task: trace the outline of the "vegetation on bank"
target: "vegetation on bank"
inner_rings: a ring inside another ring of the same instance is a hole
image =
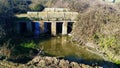
[[[94,5],[89,2],[84,2],[80,8],[82,7],[85,10],[79,10],[76,8],[74,9],[80,12],[77,18],[78,22],[74,24],[76,25],[75,26],[73,30],[73,37],[75,40],[76,38],[79,43],[79,44],[83,44],[84,45],[89,42],[93,43],[97,48],[98,46],[98,51],[102,52],[105,55],[110,59],[110,61],[114,62],[118,64],[120,63],[120,58],[119,60],[120,52],[120,41],[119,43],[120,37],[120,22],[119,24],[120,20],[120,15],[118,5],[113,4],[101,3],[103,2],[98,3],[98,2],[95,4]],[[80,2],[75,2],[80,4],[82,3]],[[82,6],[86,6],[85,8],[83,7]],[[92,46],[94,45],[89,45]]]

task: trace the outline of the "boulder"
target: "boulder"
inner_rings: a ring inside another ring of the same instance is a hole
[[[50,65],[54,62],[53,61],[52,57],[45,57],[45,58],[46,65]]]
[[[53,57],[53,63],[56,65],[58,65],[59,61],[56,57]]]
[[[70,65],[71,68],[81,68],[78,63],[74,62],[71,62]]]
[[[69,66],[69,62],[62,59],[63,60],[60,60],[59,64],[60,68],[68,68]]]
[[[46,66],[45,60],[40,60],[38,64],[37,65],[37,66],[44,67]]]

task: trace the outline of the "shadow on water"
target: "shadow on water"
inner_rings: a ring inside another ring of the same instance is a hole
[[[22,64],[26,63],[31,60],[39,53],[39,49],[35,47],[38,45],[37,44],[47,40],[51,38],[50,37],[49,35],[45,36],[44,35],[44,39],[43,36],[38,37],[40,38],[34,38],[33,36],[29,37],[31,36],[21,36],[17,35],[17,36],[12,37],[9,42],[9,46],[6,47],[8,48],[6,52],[9,51],[11,52],[9,57],[8,58],[8,54],[2,55],[4,56],[0,58],[2,60],[6,59],[6,57],[8,61],[11,61],[17,63],[24,63]]]
[[[96,65],[101,66],[104,68],[111,68],[109,67],[117,68],[116,66],[116,64],[115,64],[111,62],[106,61],[101,57],[97,55],[93,54],[89,52],[84,48],[79,47],[75,45],[70,42],[70,38],[66,36],[61,37],[61,36],[56,37],[52,37],[48,35],[44,36],[40,36],[40,38],[26,37],[20,37],[22,36],[15,38],[13,38],[10,43],[14,44],[14,50],[11,51],[13,52],[11,57],[7,60],[19,63],[24,63],[22,64],[26,63],[32,59],[37,55],[39,51],[37,50],[43,47],[43,53],[40,55],[45,56],[54,56],[60,58],[58,59],[62,59],[69,60],[71,62],[83,63],[87,65],[94,66]],[[37,45],[34,47],[24,47],[19,44],[24,43],[28,43],[32,42],[30,41],[35,42],[33,43]],[[118,66],[120,66],[120,65],[117,65]],[[11,47],[13,47],[12,45]]]
[[[75,62],[84,64],[89,65],[94,67],[95,66],[100,66],[104,68],[119,68],[117,67],[119,66],[114,63],[108,61],[100,60],[93,59],[91,60],[86,60],[78,57],[72,56],[67,56],[62,59],[69,60],[71,62]]]

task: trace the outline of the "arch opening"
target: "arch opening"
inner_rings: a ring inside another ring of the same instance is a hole
[[[27,23],[25,22],[21,22],[19,23],[20,29],[20,33],[22,34],[27,33]]]
[[[56,34],[62,34],[62,30],[63,22],[57,22],[56,25]]]
[[[68,22],[67,29],[67,34],[71,33],[73,27],[73,23],[75,22]]]
[[[32,32],[35,37],[39,37],[40,33],[41,33],[40,30],[40,23],[38,22],[31,22],[32,26]]]
[[[44,30],[45,34],[47,34],[51,35],[51,23],[49,22],[44,22]]]

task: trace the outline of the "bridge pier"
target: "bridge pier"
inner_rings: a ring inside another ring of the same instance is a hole
[[[67,33],[67,24],[69,24],[65,21],[64,20],[62,27],[62,35],[66,35]]]
[[[56,36],[56,23],[57,22],[53,21],[50,23],[52,24],[51,27],[51,32],[52,36]]]
[[[41,33],[44,33],[44,22],[42,21],[40,21],[40,27]]]

